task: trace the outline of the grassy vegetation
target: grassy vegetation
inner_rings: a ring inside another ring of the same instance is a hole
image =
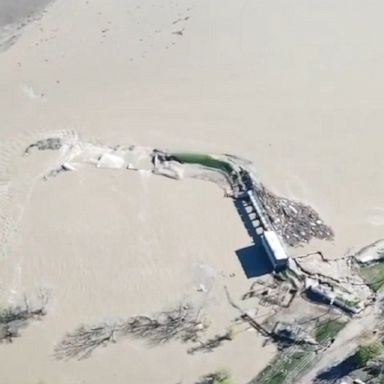
[[[229,378],[225,379],[215,379],[213,383],[211,384],[233,384],[233,381]]]
[[[334,320],[330,319],[325,322],[321,324],[316,328],[315,337],[317,341],[321,343],[322,342],[329,340],[335,337],[346,324],[347,323],[339,320]]]
[[[298,280],[301,281],[305,280],[305,277],[296,273],[297,272],[293,270],[288,267],[280,272],[279,273],[280,277],[284,280],[288,280],[289,281],[293,278]]]
[[[227,378],[222,378],[224,379],[219,378],[215,379],[214,380],[212,384],[233,384],[233,381],[229,377]]]
[[[227,162],[213,158],[212,156],[204,154],[188,153],[174,153],[173,155],[178,161],[182,163],[195,164],[199,164],[203,166],[219,170],[224,172],[230,174],[233,170],[232,166]]]
[[[355,361],[360,368],[365,367],[369,361],[373,359],[383,353],[384,349],[383,344],[377,341],[370,344],[362,346],[360,346],[354,356]]]
[[[381,289],[384,284],[384,263],[382,262],[380,263],[379,263],[363,267],[361,267],[360,272],[363,278],[370,287],[372,290],[377,291]]]
[[[344,298],[346,297],[340,296],[335,297],[341,302],[345,304],[347,307],[351,308],[358,309],[358,306],[360,302],[358,299],[352,300]]]
[[[307,363],[309,363],[314,356],[314,352],[308,351],[297,351],[288,355],[283,353],[262,371],[256,378],[252,380],[250,384],[282,384],[294,382],[304,371],[307,367]]]

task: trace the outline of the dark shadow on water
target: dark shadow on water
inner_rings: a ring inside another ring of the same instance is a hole
[[[234,199],[234,205],[244,226],[248,233],[248,235],[252,238],[255,243],[260,239],[259,235],[257,233],[255,226],[256,222],[252,220],[248,212],[249,208],[249,206],[245,200],[240,199],[236,199],[235,201]]]
[[[343,361],[332,367],[326,371],[319,374],[316,378],[316,383],[332,382],[338,382],[338,380],[347,375],[358,368],[356,361],[353,355]]]
[[[249,215],[249,205],[246,200],[238,199],[233,202],[242,222],[254,244],[238,250],[236,252],[243,269],[247,278],[257,277],[269,274],[273,271],[272,265],[261,242],[261,238],[256,229],[257,225],[257,221],[255,218],[254,214]]]
[[[260,241],[258,244],[253,245],[237,250],[236,252],[245,274],[247,278],[257,277],[272,273],[273,269],[272,265]]]

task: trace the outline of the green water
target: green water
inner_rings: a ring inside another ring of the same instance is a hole
[[[227,162],[213,158],[212,156],[204,154],[188,153],[176,153],[172,154],[178,161],[182,163],[193,164],[198,164],[210,168],[214,169],[219,170],[228,174],[232,174],[233,170],[232,166]]]

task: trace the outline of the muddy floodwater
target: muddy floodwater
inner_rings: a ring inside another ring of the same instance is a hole
[[[276,349],[254,331],[236,328],[236,337],[211,353],[188,354],[185,344],[177,342],[154,347],[130,338],[98,350],[89,359],[63,361],[55,359],[53,351],[64,335],[82,325],[154,313],[188,299],[202,305],[211,325],[211,336],[224,334],[239,315],[226,299],[224,287],[239,301],[255,280],[246,275],[238,256],[253,244],[232,202],[217,185],[199,180],[162,178],[146,171],[134,172],[87,167],[43,181],[43,176],[58,164],[57,152],[39,152],[23,157],[24,149],[41,138],[60,136],[103,145],[136,145],[179,153],[190,152],[236,155],[251,161],[258,178],[276,195],[298,200],[313,207],[334,232],[333,241],[314,240],[303,247],[290,249],[290,256],[318,250],[330,258],[338,258],[382,238],[384,224],[382,130],[384,121],[383,66],[384,48],[379,38],[384,32],[382,17],[384,4],[380,1],[269,0],[254,1],[210,0],[152,1],[98,0],[16,1],[0,1],[0,92],[0,306],[17,305],[26,293],[49,292],[46,317],[25,327],[13,343],[0,345],[1,379],[8,384],[147,383],[195,383],[204,373],[229,368],[236,383],[247,383],[273,358]]]

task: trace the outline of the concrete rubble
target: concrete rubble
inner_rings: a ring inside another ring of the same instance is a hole
[[[363,248],[357,252],[354,256],[354,257],[358,263],[365,264],[379,261],[384,260],[384,240],[379,240]]]

